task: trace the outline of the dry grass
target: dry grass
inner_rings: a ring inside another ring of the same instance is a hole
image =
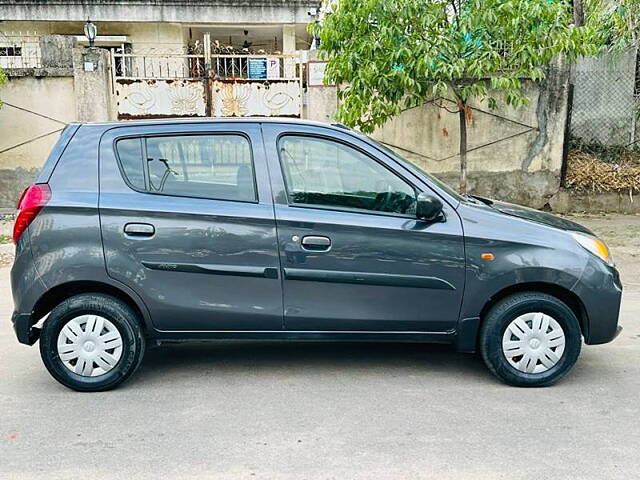
[[[572,151],[569,155],[569,161],[567,175],[567,186],[578,191],[603,192],[619,192],[636,193],[640,192],[640,153],[632,151],[625,153],[617,163],[609,163],[601,161],[593,154],[577,151]]]

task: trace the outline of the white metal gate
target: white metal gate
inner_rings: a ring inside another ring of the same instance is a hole
[[[289,54],[269,55],[213,55],[207,47],[203,53],[124,53],[124,45],[121,51],[111,51],[112,81],[119,119],[175,117],[209,117],[281,116],[300,117],[302,113],[302,63],[298,55]]]

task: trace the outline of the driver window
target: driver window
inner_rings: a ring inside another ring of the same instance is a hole
[[[344,208],[401,214],[415,214],[416,194],[412,187],[389,170],[368,156],[350,147],[334,141],[324,139],[298,136],[284,136],[279,140],[278,148],[290,203]]]

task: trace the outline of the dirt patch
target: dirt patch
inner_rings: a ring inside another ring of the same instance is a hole
[[[0,245],[0,268],[12,265],[14,258],[13,245],[7,244],[3,245]],[[11,249],[7,248],[1,248],[4,247],[11,247]]]
[[[0,219],[0,243],[10,243],[13,230],[13,226],[14,222],[12,218],[8,218],[4,219]]]
[[[7,220],[0,220],[0,267],[11,265],[13,263],[14,255],[14,247],[12,241],[13,220],[5,219]]]

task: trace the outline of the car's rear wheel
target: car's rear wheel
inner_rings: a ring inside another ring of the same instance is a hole
[[[100,294],[82,294],[67,299],[54,308],[44,323],[40,338],[40,350],[42,359],[50,374],[63,385],[78,391],[101,391],[111,389],[123,382],[136,370],[142,359],[145,347],[145,341],[139,320],[135,312],[125,303],[111,296]]]
[[[527,292],[511,295],[501,300],[489,310],[483,322],[480,334],[479,345],[482,356],[489,369],[499,378],[510,385],[527,387],[547,386],[556,382],[569,372],[575,363],[581,350],[582,336],[578,320],[572,310],[564,303],[551,295],[535,292]]]

